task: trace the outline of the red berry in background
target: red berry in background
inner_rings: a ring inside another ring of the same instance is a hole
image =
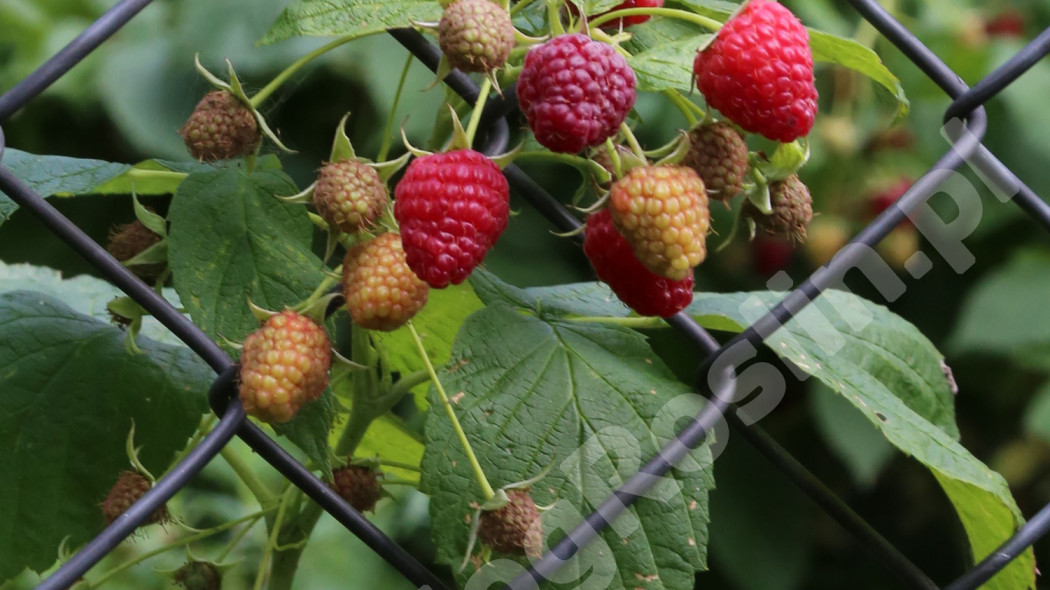
[[[635,102],[636,76],[623,57],[610,45],[592,40],[583,34],[568,34],[556,37],[529,50],[517,83],[516,91],[519,103],[538,142],[553,152],[576,153],[587,147],[598,145],[616,133]]]
[[[500,68],[506,61],[514,45],[514,30],[509,13],[499,4],[490,0],[457,0],[445,8],[438,29],[439,45],[453,67],[465,72],[488,72]]]
[[[239,394],[246,413],[268,423],[278,423],[290,421],[305,403],[319,398],[327,385],[331,358],[330,340],[323,328],[308,318],[293,311],[287,310],[269,318],[264,325],[248,336],[243,343],[241,361]]]
[[[605,12],[589,16],[588,20],[592,20],[607,13],[622,10],[634,8],[659,8],[664,6],[664,0],[627,0]],[[634,15],[612,20],[601,24],[601,28],[617,30],[647,22],[651,17],[651,15]],[[568,3],[569,11],[578,16],[578,10],[573,3]]]
[[[390,331],[402,326],[424,306],[428,297],[429,287],[408,267],[400,236],[394,233],[385,233],[366,243],[357,245],[347,252],[343,262],[343,291],[347,308],[355,324],[371,330]]]
[[[435,289],[463,282],[482,260],[506,227],[509,215],[509,186],[498,166],[482,154],[473,150],[463,149],[415,158],[395,188],[394,215],[399,224],[407,263],[414,273]]]
[[[993,37],[1016,38],[1025,38],[1025,16],[1016,10],[1007,10],[988,20],[985,25],[985,31],[988,36]]]
[[[629,243],[614,227],[610,213],[606,208],[588,216],[584,236],[584,251],[599,279],[609,285],[620,300],[640,315],[668,317],[682,310],[692,302],[694,278],[691,272],[685,279],[676,281],[654,274],[637,260]]]
[[[914,181],[910,178],[906,177],[901,177],[892,183],[873,193],[868,198],[867,205],[868,213],[867,218],[872,219],[880,214],[890,207],[910,188]],[[912,226],[911,220],[907,217],[899,224],[902,226]]]
[[[706,236],[710,229],[710,217],[707,194],[703,182],[693,169],[683,166],[650,166],[634,168],[611,186],[609,197],[609,208],[615,226],[631,245],[638,260],[652,272],[673,280],[681,280],[693,274],[691,270],[706,258]]]
[[[789,264],[794,253],[794,244],[789,240],[778,237],[758,236],[750,244],[755,272],[761,276],[767,278],[786,268]]]
[[[726,23],[711,44],[697,54],[693,64],[697,85],[709,104],[746,131],[760,134],[772,140],[787,142],[807,135],[812,128],[817,110],[817,91],[814,84],[813,62],[808,33],[803,25],[787,8],[772,0],[754,0],[737,15]]]

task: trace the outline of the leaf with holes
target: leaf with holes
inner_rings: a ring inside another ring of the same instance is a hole
[[[360,37],[394,28],[410,27],[419,22],[437,22],[442,14],[441,5],[433,0],[297,0],[286,7],[259,43],[270,44],[300,36],[319,36]]]
[[[122,330],[76,312],[61,302],[40,293],[19,291],[0,293],[0,374],[4,380],[0,395],[0,470],[5,476],[0,490],[0,551],[0,580],[10,579],[27,567],[39,573],[52,565],[63,540],[75,548],[101,531],[105,523],[98,506],[122,469],[130,468],[124,445],[133,421],[142,464],[159,476],[196,427],[207,406],[205,394],[215,375],[201,360],[185,348],[157,344],[143,337],[138,341],[143,353],[128,352]]]
[[[549,319],[523,313],[504,303],[495,301],[466,320],[456,339],[450,360],[439,375],[475,452],[492,485],[498,487],[535,477],[549,467],[550,471],[531,488],[536,503],[555,505],[543,515],[543,528],[555,540],[605,499],[672,435],[677,418],[695,415],[700,401],[689,388],[674,379],[639,334],[622,328]],[[683,588],[692,586],[694,572],[706,568],[708,492],[713,486],[708,448],[702,446],[681,469],[663,480],[559,573],[562,583],[587,577],[590,587],[634,588],[643,580],[648,588]],[[448,418],[432,392],[432,409],[426,423],[421,489],[431,495],[431,514],[439,561],[458,566],[466,551],[470,522],[482,494]],[[518,571],[504,569],[508,562],[501,561],[481,569],[481,575],[498,576]],[[463,572],[467,576],[477,568],[477,562]]]

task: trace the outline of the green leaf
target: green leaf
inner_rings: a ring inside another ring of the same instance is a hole
[[[696,13],[723,21],[727,20],[739,7],[739,3],[722,0],[672,0],[691,11]]]
[[[43,197],[56,196],[66,196],[90,193],[97,186],[108,180],[125,172],[131,166],[97,160],[71,158],[62,156],[40,156],[7,147],[3,155],[3,166]],[[16,204],[0,192],[0,225],[18,208]]]
[[[499,487],[533,477],[548,467],[552,468],[531,490],[537,504],[555,504],[542,518],[545,532],[568,531],[656,452],[657,444],[673,436],[675,418],[694,415],[701,401],[673,377],[638,334],[622,328],[549,319],[522,314],[506,304],[496,303],[470,316],[457,336],[451,359],[440,375],[470,442],[492,486]],[[694,572],[706,567],[707,529],[707,492],[713,487],[709,448],[703,447],[692,454],[691,469],[677,470],[657,487],[658,492],[640,500],[597,539],[581,551],[579,563],[569,566],[562,581],[588,576],[588,585],[604,588],[634,588],[643,580],[648,588],[687,588],[693,585]],[[483,497],[445,412],[433,411],[427,417],[421,489],[431,496],[432,529],[440,561],[458,566],[465,554],[473,508]],[[681,410],[654,423],[655,416],[671,407]]]
[[[1039,368],[1050,368],[1050,317],[1045,312],[1047,295],[1050,291],[1050,255],[1043,251],[1029,250],[1018,253],[1009,262],[983,278],[967,295],[954,332],[949,339],[949,348],[954,354],[977,353],[1008,357]]]
[[[1050,382],[1046,382],[1034,395],[1025,412],[1024,423],[1024,433],[1038,437],[1047,442],[1050,442]]]
[[[435,22],[440,19],[442,12],[441,5],[432,0],[297,0],[285,8],[260,42],[265,45],[300,36],[352,36],[359,37],[393,28],[410,27],[417,22]]]
[[[992,552],[1024,522],[1005,480],[971,454],[957,441],[958,431],[954,423],[951,390],[941,368],[942,357],[925,337],[909,323],[884,308],[847,293],[829,290],[786,325],[766,339],[767,346],[844,397],[874,425],[891,444],[929,468],[950,499],[968,535],[975,563]],[[748,323],[783,295],[769,292],[749,294],[699,294],[690,309],[711,313],[715,308],[740,322]],[[1035,586],[1034,557],[1030,548],[983,587],[992,590],[1013,590]]]
[[[441,289],[430,289],[427,305],[411,320],[423,339],[424,346],[432,363],[442,365],[448,361],[454,339],[459,328],[469,315],[482,308],[482,304],[468,283]],[[377,347],[383,349],[385,362],[391,370],[400,372],[402,376],[426,369],[407,325],[390,332],[371,332]],[[416,401],[422,411],[426,409],[426,393],[428,384],[415,387]]]
[[[698,48],[712,36],[708,32],[691,37],[668,42],[629,57],[627,61],[635,72],[637,79],[637,90],[644,92],[657,92],[667,89],[675,89],[687,92],[693,89],[693,79],[692,60],[682,58],[685,56],[695,54]]]
[[[110,322],[110,316],[106,308],[107,303],[115,298],[124,296],[123,292],[111,284],[101,279],[87,275],[81,275],[69,278],[63,278],[61,273],[50,268],[24,264],[7,264],[0,260],[0,291],[30,290],[39,292],[60,300],[78,313],[90,316],[103,322]],[[140,334],[158,342],[183,346],[182,342],[154,318],[147,316],[144,320]],[[181,305],[174,289],[165,288],[162,295],[177,308]]]
[[[38,293],[21,291],[0,294],[0,375],[4,376],[0,399],[0,469],[4,475],[4,485],[0,487],[0,580],[9,579],[27,567],[39,573],[55,561],[59,544],[68,537],[68,546],[77,547],[101,531],[105,524],[98,506],[122,469],[130,468],[124,445],[133,420],[142,463],[159,476],[196,427],[207,406],[205,394],[215,375],[188,349],[157,344],[143,337],[139,342],[144,354],[131,354],[126,350],[121,330],[75,311],[57,300]]]
[[[293,182],[279,170],[256,170],[249,176],[241,166],[192,174],[183,181],[173,199],[168,216],[171,227],[169,265],[174,274],[174,286],[194,322],[212,337],[239,341],[260,325],[248,306],[248,299],[265,309],[277,310],[305,299],[323,279],[322,263],[310,250],[313,229],[304,207],[281,202],[273,195],[289,195],[298,192]]]
[[[335,399],[330,389],[326,388],[320,398],[304,405],[292,420],[285,423],[272,425],[276,433],[287,438],[298,447],[313,461],[315,469],[320,469],[326,478],[331,479],[331,455],[328,444],[328,434],[333,424]]]
[[[874,485],[879,474],[895,454],[894,448],[879,431],[844,398],[835,394],[822,384],[814,383],[808,397],[810,411],[820,433],[833,453],[839,457],[852,474],[855,481],[866,488]]]
[[[900,82],[884,64],[879,56],[871,49],[854,41],[809,28],[811,50],[815,62],[825,62],[838,64],[868,77],[888,90],[897,102],[896,116],[898,120],[907,115],[910,105]]]

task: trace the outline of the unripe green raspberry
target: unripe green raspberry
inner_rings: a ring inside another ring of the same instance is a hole
[[[682,280],[691,274],[693,268],[706,258],[706,236],[710,228],[710,217],[707,194],[703,182],[693,169],[682,166],[652,166],[634,168],[612,186],[610,193],[610,212],[617,230],[627,239],[639,261],[655,274],[674,280]]]
[[[772,236],[778,236],[800,242],[806,241],[807,227],[813,216],[812,199],[807,187],[795,174],[784,180],[771,183],[769,187],[772,210],[771,215],[765,215],[749,201],[744,202],[743,216],[754,221],[757,230]]]
[[[510,16],[500,5],[489,0],[457,0],[445,8],[438,30],[439,45],[453,67],[465,72],[489,72],[502,66],[506,61],[514,45],[514,30]]]
[[[329,486],[355,509],[360,512],[373,511],[382,494],[382,490],[378,480],[378,473],[374,469],[359,465],[348,465],[341,468],[333,470],[333,481]]]
[[[734,127],[726,123],[714,123],[695,127],[689,132],[690,148],[682,162],[696,171],[702,179],[710,197],[725,202],[739,193],[749,168],[747,144]]]
[[[386,186],[372,167],[358,160],[349,159],[325,164],[320,170],[314,190],[313,199],[318,212],[327,223],[345,233],[354,233],[371,226],[383,212],[388,202],[388,191]]]
[[[112,523],[123,514],[137,501],[151,489],[152,485],[146,477],[135,471],[125,470],[120,473],[116,482],[102,503],[102,511],[107,525]],[[165,522],[169,517],[166,506],[162,504],[142,525]]]
[[[255,116],[251,109],[226,90],[216,90],[205,95],[199,103],[179,133],[183,138],[187,148],[192,156],[201,161],[214,161],[230,159],[253,154],[260,142],[261,137]]]
[[[479,518],[478,537],[483,542],[497,551],[508,554],[537,556],[541,554],[543,538],[542,527],[538,511],[528,489],[510,489],[506,490],[510,503],[496,510],[482,511]]]
[[[426,304],[430,287],[414,273],[408,265],[400,236],[393,233],[386,233],[364,244],[360,244],[348,251],[343,264],[343,286],[346,305],[354,323],[367,329],[386,331],[394,330],[407,322]]]
[[[304,404],[320,397],[328,383],[328,372],[331,362],[330,342],[323,328],[308,318],[293,311],[288,310],[273,316],[262,326],[245,339],[242,350],[239,394],[246,413],[266,422],[279,423],[291,420]]]

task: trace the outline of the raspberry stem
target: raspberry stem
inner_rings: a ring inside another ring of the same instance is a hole
[[[477,100],[468,123],[466,134],[468,145],[473,145],[474,139],[484,108],[487,99],[491,89],[492,85],[491,77],[487,76],[482,81]]]
[[[384,162],[386,159],[392,146],[394,136],[392,132],[394,122],[406,79],[411,65],[415,59],[414,55],[409,53],[401,73],[397,88],[383,134],[383,139],[382,144],[376,159],[377,162]]]
[[[220,454],[238,477],[246,486],[259,503],[261,508],[267,508],[272,502],[275,496],[268,488],[238,455],[228,446],[224,446],[220,452]]]
[[[620,128],[621,132],[624,136],[628,144],[631,148],[635,156],[644,162],[646,160],[646,156],[643,150],[633,132],[626,123],[621,123]]]
[[[665,89],[664,93],[686,119],[690,128],[695,127],[699,121],[698,117],[705,117],[706,113],[697,105],[683,96],[677,89]]]
[[[647,7],[643,8],[632,8],[613,11],[596,17],[589,21],[589,27],[596,28],[607,22],[624,17],[635,16],[662,16],[670,18],[674,18],[695,24],[712,31],[719,31],[724,24],[716,20],[683,10],[658,7]]]
[[[361,36],[357,34],[352,34],[340,38],[317,49],[308,53],[288,66],[253,96],[249,100],[251,108],[257,109],[265,100],[302,67],[314,59]]]
[[[415,342],[418,351],[429,373],[434,386],[451,421],[455,431],[471,465],[482,492],[485,501],[492,499],[495,495],[494,489],[490,485],[480,464],[453,409],[451,404],[423,345],[422,341],[411,320],[407,324]]]

